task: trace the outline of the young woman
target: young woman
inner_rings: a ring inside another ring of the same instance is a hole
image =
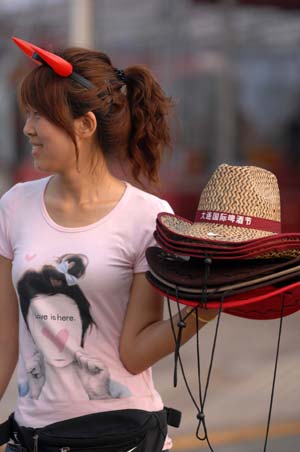
[[[150,366],[174,350],[174,340],[168,319],[163,321],[163,300],[151,287],[144,275],[147,268],[144,249],[154,244],[153,234],[157,214],[161,211],[173,211],[167,202],[113,175],[109,169],[108,159],[113,156],[130,164],[133,176],[138,183],[142,177],[151,182],[157,182],[162,153],[170,144],[168,118],[170,102],[148,68],[141,66],[128,67],[125,71],[114,68],[108,56],[101,52],[78,48],[69,48],[56,55],[16,38],[15,43],[40,64],[26,76],[21,85],[20,104],[26,115],[24,131],[32,147],[32,156],[35,168],[50,173],[49,177],[15,185],[2,198],[0,204],[0,305],[2,314],[0,318],[0,396],[4,394],[18,360],[19,399],[11,422],[11,441],[7,450],[15,450],[19,443],[27,450],[159,451],[168,449],[171,443],[167,436],[166,419],[163,403],[153,384]],[[195,322],[187,319],[182,338],[185,343],[195,332]],[[201,317],[208,322],[217,312],[202,310]],[[199,321],[200,328],[206,323]]]

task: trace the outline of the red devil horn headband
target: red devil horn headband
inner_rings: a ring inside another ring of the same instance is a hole
[[[12,39],[19,48],[37,64],[42,64],[46,65],[52,69],[56,74],[62,77],[68,77],[79,83],[86,88],[96,88],[90,81],[73,71],[72,64],[67,61],[59,56],[55,54],[40,48],[28,42],[16,37],[12,37]]]

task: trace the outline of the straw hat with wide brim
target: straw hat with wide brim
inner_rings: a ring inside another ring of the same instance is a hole
[[[167,213],[160,213],[160,220],[164,227],[172,233],[187,238],[199,238],[205,240],[209,239],[221,242],[241,242],[274,235],[281,233],[281,214],[279,189],[276,176],[269,171],[255,166],[232,166],[223,163],[215,171],[202,192],[199,203],[194,223],[175,215]]]

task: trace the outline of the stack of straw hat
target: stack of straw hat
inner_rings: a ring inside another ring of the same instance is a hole
[[[146,275],[150,283],[163,294],[178,302],[195,307],[202,305],[209,309],[222,307],[223,311],[238,316],[256,319],[272,319],[291,314],[300,309],[300,233],[281,233],[281,220],[280,195],[276,176],[267,170],[253,166],[231,166],[223,163],[215,171],[202,192],[194,222],[169,213],[160,213],[157,218],[155,237],[159,246],[147,248],[146,255],[150,270]]]

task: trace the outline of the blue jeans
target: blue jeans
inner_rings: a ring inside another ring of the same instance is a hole
[[[8,444],[6,447],[5,452],[17,452],[21,449],[18,448],[21,447],[13,444]]]

